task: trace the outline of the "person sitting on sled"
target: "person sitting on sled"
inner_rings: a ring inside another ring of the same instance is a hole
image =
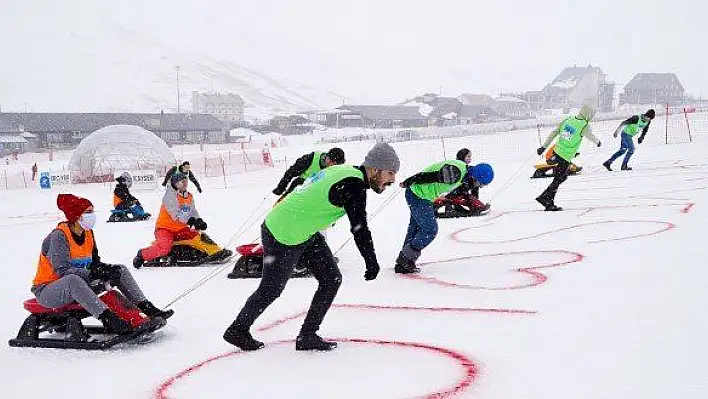
[[[174,172],[170,179],[170,184],[166,189],[162,202],[159,215],[157,219],[154,233],[156,241],[149,247],[139,250],[133,261],[133,266],[139,268],[146,262],[169,254],[174,241],[188,240],[198,236],[200,231],[207,229],[207,225],[201,218],[195,206],[193,195],[188,190],[188,175],[180,172]]]
[[[456,155],[456,159],[462,161],[466,164],[468,165],[471,163],[472,159],[471,151],[467,148],[463,148],[458,151]]]
[[[116,211],[131,212],[135,219],[142,220],[147,219],[152,215],[144,211],[144,210],[137,198],[132,195],[129,190],[132,185],[132,179],[129,173],[125,172],[115,179],[117,183],[114,191],[113,204]]]
[[[306,179],[329,166],[345,164],[345,154],[343,150],[335,147],[331,149],[326,153],[316,151],[302,156],[285,172],[278,185],[272,192],[276,195],[281,196],[281,199],[294,190],[298,186],[302,184]]]
[[[128,300],[150,318],[160,317],[167,318],[173,314],[172,310],[162,311],[156,307],[146,298],[129,271],[124,265],[105,264],[99,256],[93,229],[96,219],[92,203],[87,199],[68,194],[59,194],[57,198],[57,206],[66,215],[66,221],[61,222],[43,241],[36,273],[31,290],[40,305],[49,308],[57,308],[76,302],[97,319],[108,329],[120,333],[132,332],[133,328],[129,322],[121,318],[111,310],[101,300],[92,288],[92,283],[109,284],[116,287]]]
[[[490,209],[490,204],[482,203],[479,199],[479,189],[491,183],[494,177],[494,172],[492,166],[486,163],[479,163],[481,164],[468,166],[467,171],[463,179],[462,184],[444,196],[447,202],[452,204],[455,211],[472,215],[478,215]]]

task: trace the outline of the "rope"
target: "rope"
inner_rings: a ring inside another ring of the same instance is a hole
[[[532,154],[527,158],[526,158],[508,181],[504,185],[501,189],[493,194],[490,199],[490,203],[501,194],[507,190],[518,178],[520,176],[520,172],[527,166],[528,162],[536,156]]]
[[[396,196],[405,190],[398,187],[394,189],[393,193],[388,196],[383,202],[371,215],[368,219],[369,221],[373,221],[380,212],[387,206],[389,205]],[[334,256],[341,251],[354,237],[350,235],[333,254]]]

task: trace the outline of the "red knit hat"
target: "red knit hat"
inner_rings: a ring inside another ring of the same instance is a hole
[[[77,221],[80,217],[89,207],[94,205],[87,199],[69,194],[59,194],[57,198],[57,206],[66,216],[68,222],[73,223]]]

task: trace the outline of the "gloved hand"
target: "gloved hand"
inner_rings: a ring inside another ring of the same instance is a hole
[[[120,265],[115,265],[103,263],[96,263],[98,264],[93,264],[89,267],[90,271],[89,278],[92,280],[110,281],[119,280],[121,276],[122,269]]]
[[[546,149],[545,147],[539,147],[536,152],[539,156],[543,154]]]
[[[641,144],[642,144],[642,143],[644,139],[644,135],[641,135],[638,139],[638,143]]]
[[[188,225],[186,226],[193,227],[194,224],[196,220],[194,217],[190,217],[187,221],[186,223]]]
[[[613,136],[615,139],[618,135],[618,133],[616,132],[615,133],[614,131]]]
[[[597,146],[597,147],[601,147],[601,141],[598,141]]]
[[[193,223],[193,227],[197,230],[198,230],[202,231],[207,229],[207,223],[202,220],[201,218],[196,218]]]
[[[280,187],[277,187],[271,192],[275,195],[280,196],[284,193],[285,189]]]
[[[366,265],[366,271],[364,277],[366,281],[370,281],[375,279],[380,271],[380,267],[377,262],[374,261],[369,264]]]
[[[201,187],[197,187],[197,189],[198,193],[202,193],[202,191]]]

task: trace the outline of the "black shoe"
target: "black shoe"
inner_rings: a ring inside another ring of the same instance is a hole
[[[174,314],[174,310],[161,310],[155,306],[149,301],[144,301],[136,305],[139,309],[146,315],[151,318],[159,317],[166,320]]]
[[[230,327],[224,332],[223,339],[227,342],[239,348],[244,351],[252,351],[260,349],[264,347],[264,343],[257,340],[253,338],[249,331],[243,331]]]
[[[296,350],[299,351],[313,350],[324,351],[334,350],[337,346],[337,342],[326,341],[314,333],[306,333],[298,336],[296,340]]]
[[[536,197],[535,200],[539,203],[545,208],[549,207],[548,206],[553,204],[553,202],[548,200],[546,197],[540,196],[538,197]]]
[[[135,257],[134,256],[133,262],[133,266],[137,269],[138,269],[144,265],[145,261],[142,255],[142,251],[140,249]]]
[[[550,211],[552,212],[557,211],[561,211],[564,209],[552,203],[545,207],[545,211]]]
[[[611,167],[611,163],[608,161],[604,161],[602,165],[609,171],[612,171]]]
[[[100,314],[98,318],[102,323],[106,330],[113,333],[123,334],[132,332],[134,329],[130,323],[122,319],[111,310],[106,310]]]
[[[621,170],[626,171],[631,171],[632,169],[633,168],[626,165],[622,165]]]
[[[412,262],[408,260],[401,261],[397,260],[394,269],[395,273],[402,274],[412,274],[419,273],[420,269]]]

